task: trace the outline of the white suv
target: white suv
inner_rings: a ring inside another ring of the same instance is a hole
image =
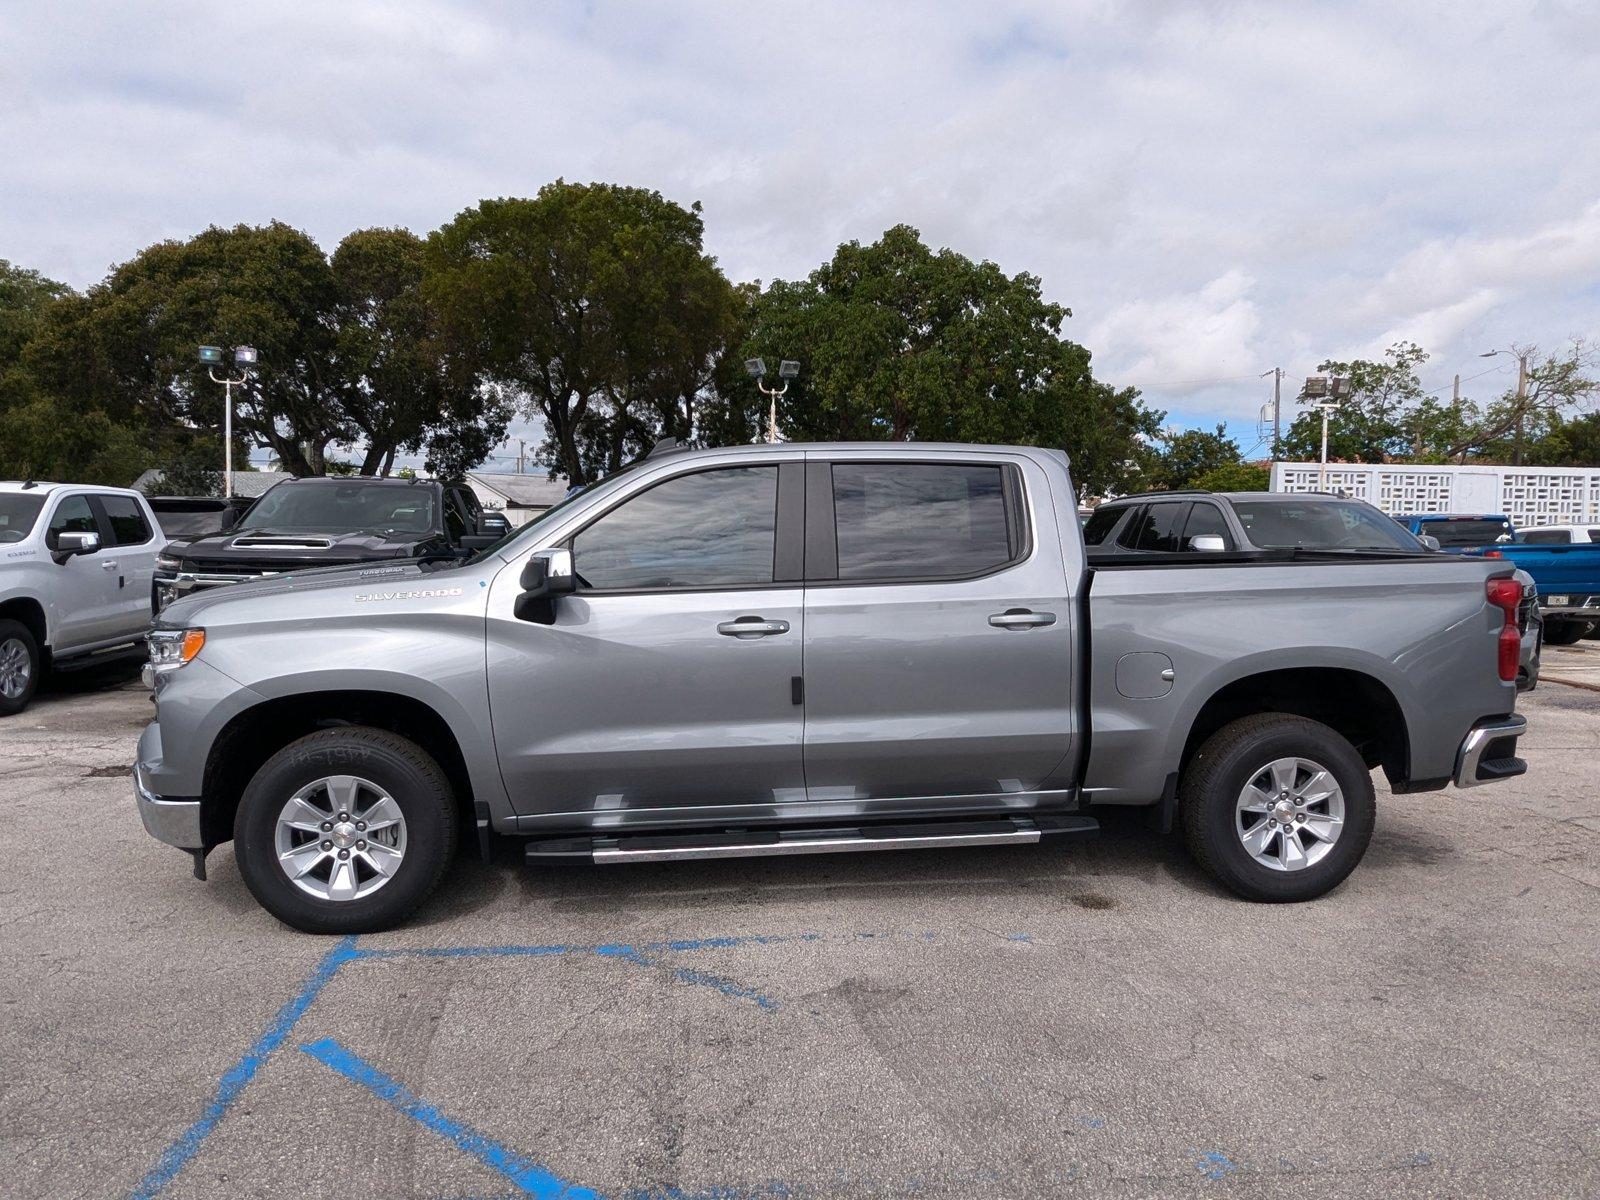
[[[1519,529],[1517,540],[1525,544],[1556,544],[1563,545],[1600,543],[1600,528],[1583,525],[1550,525]]]
[[[127,489],[31,482],[0,482],[0,717],[18,712],[27,705],[44,670],[51,665],[76,665],[104,653],[137,643],[145,634],[151,617],[150,598],[156,556],[165,539],[143,495]]]

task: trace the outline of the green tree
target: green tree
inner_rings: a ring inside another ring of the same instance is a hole
[[[1238,443],[1227,436],[1224,425],[1219,423],[1214,430],[1169,430],[1165,432],[1161,446],[1153,457],[1147,470],[1151,486],[1169,489],[1196,487],[1195,479],[1219,469],[1240,464],[1241,457]]]
[[[1060,334],[1069,310],[1043,300],[1039,279],[1025,273],[1007,277],[994,263],[973,261],[951,250],[932,251],[911,226],[900,225],[869,246],[851,241],[803,281],[774,281],[752,304],[742,356],[800,359],[804,369],[780,405],[780,430],[792,440],[943,440],[988,443],[1030,443],[1069,450],[1078,484],[1093,493],[1111,488],[1133,469],[1141,438],[1155,435],[1162,415],[1143,408],[1134,389],[1115,389],[1093,378],[1088,351]],[[727,379],[723,424],[760,429],[766,404],[747,384]]]
[[[425,242],[404,229],[367,229],[347,235],[332,256],[335,297],[332,318],[338,330],[335,354],[344,383],[341,406],[365,443],[359,473],[389,475],[397,453],[424,453],[453,473],[475,467],[504,437],[511,410],[495,389],[483,387],[471,373],[447,358],[436,312],[423,293]]]
[[[1215,467],[1193,478],[1186,486],[1204,491],[1222,492],[1268,491],[1270,484],[1270,469],[1266,466],[1242,462],[1235,462]]]
[[[556,181],[530,199],[485,200],[429,237],[427,293],[438,308],[451,356],[519,400],[543,421],[548,440],[540,452],[542,459],[575,483],[587,482],[648,445],[660,432],[692,433],[720,354],[736,324],[738,308],[734,291],[703,248],[703,226],[698,203],[688,210],[647,189]]]
[[[1416,370],[1429,356],[1414,343],[1402,342],[1389,347],[1382,360],[1322,361],[1317,373],[1348,378],[1350,391],[1330,417],[1328,429],[1329,460],[1361,462],[1385,462],[1396,456],[1423,454],[1427,449],[1416,442],[1429,428],[1426,422],[1407,423],[1407,415],[1416,411],[1426,397]],[[1298,402],[1306,408],[1285,432],[1281,451],[1282,457],[1311,461],[1320,458],[1322,415],[1302,389]]]

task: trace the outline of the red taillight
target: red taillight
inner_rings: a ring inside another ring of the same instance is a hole
[[[1489,550],[1484,552],[1482,558],[1503,559],[1503,552],[1496,550]]]
[[[1499,677],[1505,681],[1515,681],[1519,667],[1521,638],[1517,623],[1517,613],[1522,597],[1522,586],[1513,578],[1489,579],[1486,584],[1487,601],[1502,611],[1504,620],[1497,642]]]

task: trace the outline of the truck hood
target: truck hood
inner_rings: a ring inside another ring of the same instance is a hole
[[[214,620],[251,620],[268,616],[275,618],[297,613],[309,616],[346,604],[384,606],[400,601],[420,612],[428,610],[427,600],[460,597],[466,590],[481,591],[479,580],[487,580],[503,563],[497,558],[484,565],[435,567],[412,561],[384,565],[371,563],[294,570],[275,576],[198,592],[169,604],[155,624],[161,627],[182,627]]]
[[[301,531],[251,528],[209,535],[178,544],[182,558],[197,571],[223,568],[230,564],[247,563],[254,567],[279,570],[375,560],[412,557],[438,537],[433,533],[367,530],[328,534]]]

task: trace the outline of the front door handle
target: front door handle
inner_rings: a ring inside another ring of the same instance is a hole
[[[784,620],[766,620],[758,616],[747,616],[731,621],[719,623],[717,627],[719,634],[747,639],[784,634],[790,630],[790,623]]]
[[[1048,626],[1054,624],[1056,619],[1055,614],[1047,612],[1038,612],[1022,609],[1012,609],[1002,613],[989,615],[988,622],[991,626],[1008,629]]]
[[[118,563],[114,560],[107,561],[103,561],[101,564],[103,570],[109,572],[117,569]]]

